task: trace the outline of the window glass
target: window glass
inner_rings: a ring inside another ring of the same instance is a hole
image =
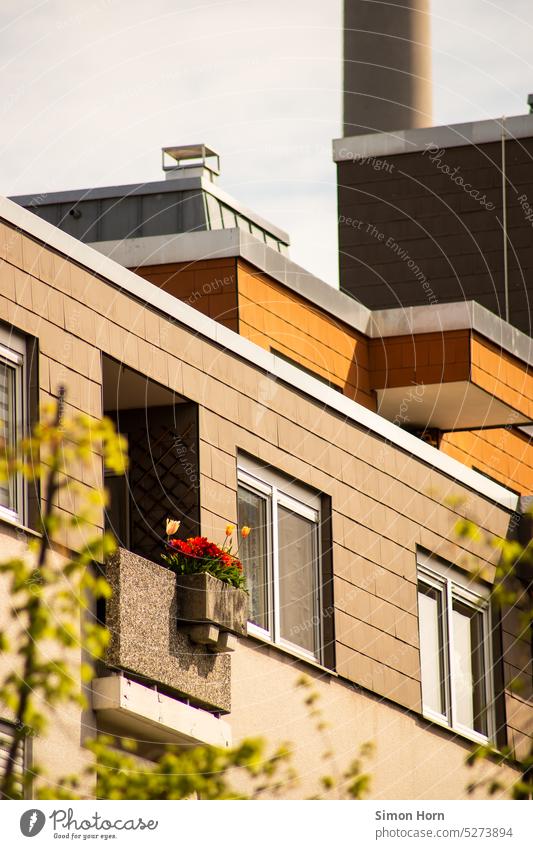
[[[243,487],[239,487],[238,494],[238,519],[240,527],[247,526],[253,529],[253,533],[242,542],[239,554],[244,566],[249,594],[250,612],[249,621],[265,630],[269,631],[269,612],[268,597],[269,593],[268,570],[267,528],[267,501],[264,497]]]
[[[0,719],[0,774],[2,774],[9,762],[9,752],[14,735],[15,728],[12,724]],[[20,740],[14,760],[14,767],[15,787],[21,799],[25,797],[23,781],[23,774],[26,767],[25,746],[25,740]]]
[[[280,633],[281,638],[300,647],[313,654],[317,651],[316,639],[317,623],[317,592],[315,576],[316,550],[316,524],[280,505],[278,511]]]
[[[250,526],[252,533],[241,544],[239,551],[245,570],[250,598],[249,633],[268,638],[274,644],[280,644],[310,658],[322,660],[322,575],[319,538],[320,530],[321,498],[306,487],[249,458],[245,467],[239,465],[238,510],[239,526]]]
[[[445,702],[442,642],[442,593],[434,588],[420,585],[418,598],[419,608],[420,649],[423,705],[428,709],[442,715],[446,712]]]
[[[455,690],[455,701],[456,721],[460,724],[484,734],[486,733],[486,707],[484,703],[484,672],[482,660],[482,649],[483,631],[481,614],[473,608],[454,599],[452,616],[453,636],[453,670]]]
[[[0,450],[13,446],[15,439],[15,370],[0,360]],[[13,482],[0,480],[0,506],[13,511],[16,507]]]
[[[486,739],[494,736],[494,722],[493,691],[489,674],[491,661],[489,588],[435,557],[422,554],[418,570],[420,658],[423,707],[428,717],[445,722],[449,727],[469,736],[474,733]]]

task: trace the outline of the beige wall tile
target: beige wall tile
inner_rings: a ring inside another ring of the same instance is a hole
[[[15,299],[17,304],[31,311],[33,309],[32,290],[32,278],[29,274],[17,267],[14,268],[15,280]]]
[[[95,314],[93,310],[88,308],[74,300],[65,296],[64,304],[65,316],[65,326],[68,331],[86,341],[90,344],[94,344],[95,340]]]
[[[339,643],[336,652],[336,660],[337,670],[340,675],[358,683],[362,686],[372,690],[372,674],[375,663],[372,659],[349,648]]]
[[[0,289],[4,297],[8,298],[13,301],[15,301],[15,267],[8,262],[0,258]],[[0,244],[1,242],[1,230],[0,232]]]
[[[161,323],[158,315],[147,308],[144,312],[144,333],[146,341],[160,347],[160,325]]]
[[[43,282],[48,283],[58,290],[70,296],[71,292],[71,263],[64,257],[54,253],[48,252],[44,252],[40,255],[39,270],[39,274],[40,278]]]
[[[62,328],[65,326],[64,308],[63,297],[62,293],[56,291],[49,286],[47,288],[47,308],[49,320],[54,324]]]
[[[7,300],[7,321],[20,331],[35,336],[39,334],[42,323],[41,317],[31,310]]]
[[[6,259],[16,267],[23,269],[23,241],[21,233],[9,226],[5,226],[4,231],[4,247],[3,252]]]
[[[24,236],[22,239],[22,256],[23,260],[22,265],[23,269],[34,277],[38,277],[39,271],[39,257],[42,252],[47,250],[36,242]]]
[[[236,511],[236,495],[234,490],[227,487],[210,478],[201,475],[201,503],[203,508],[226,518],[226,521],[236,523],[237,518]]]
[[[419,639],[418,620],[417,616],[404,611],[397,611],[394,620],[394,635],[399,639],[415,647],[419,647]]]
[[[335,606],[352,617],[354,617],[364,622],[371,622],[371,612],[374,602],[379,601],[371,593],[339,577],[335,577],[334,582],[334,596]]]

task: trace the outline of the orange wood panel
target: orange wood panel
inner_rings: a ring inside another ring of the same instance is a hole
[[[179,263],[143,266],[133,270],[143,278],[197,309],[202,313],[218,321],[238,333],[237,284],[236,263],[234,258],[224,258],[191,263]]]
[[[492,344],[482,337],[474,335],[471,343],[472,353],[472,375],[474,382],[495,396],[533,420],[533,370],[523,362]]]
[[[398,387],[419,383],[428,384],[468,380],[470,376],[470,337],[469,330],[390,337],[371,340],[369,345],[371,382],[374,389]]]
[[[523,494],[533,494],[533,445],[528,438],[514,428],[500,428],[474,431],[452,432],[443,435],[440,446],[441,450],[468,466],[473,467],[489,475],[505,485]]]
[[[368,347],[368,338],[314,306],[304,298],[289,290],[243,261],[238,261],[238,283],[239,315],[241,322],[241,333],[269,350],[276,350],[339,387],[345,394],[372,409],[376,409],[375,397],[370,386]]]

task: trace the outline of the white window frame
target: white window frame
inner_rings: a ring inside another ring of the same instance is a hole
[[[31,763],[31,740],[27,734],[21,738],[15,759],[15,769],[24,777],[26,772],[30,769]],[[0,717],[0,737],[5,744],[0,746],[0,767],[4,768],[8,761],[7,754],[11,743],[15,734],[15,727],[12,722]],[[25,799],[31,796],[25,783],[21,780],[21,797]]]
[[[425,718],[448,728],[479,743],[495,742],[496,732],[495,709],[495,698],[493,678],[492,623],[489,588],[432,555],[418,552],[417,559],[417,587],[420,583],[441,592],[443,617],[439,627],[439,637],[442,641],[445,685],[444,690],[445,713],[441,714],[428,707],[423,705],[422,710]],[[456,721],[456,688],[452,666],[453,650],[453,639],[452,616],[454,599],[482,614],[483,685],[486,709],[487,735],[482,734]]]
[[[0,326],[0,361],[13,369],[15,375],[14,386],[14,438],[16,442],[24,437],[27,418],[26,373],[26,344],[23,338]],[[14,503],[11,509],[0,504],[0,518],[11,523],[25,525],[27,516],[27,494],[23,476],[19,473],[14,483]]]
[[[266,502],[267,529],[266,540],[268,600],[268,614],[269,626],[266,630],[252,622],[248,622],[248,633],[261,639],[283,648],[296,655],[319,664],[323,664],[323,592],[321,538],[321,498],[297,483],[287,480],[281,475],[270,469],[266,470],[250,459],[244,460],[238,459],[238,486],[247,489],[264,498]],[[281,637],[279,568],[278,523],[274,519],[280,506],[285,507],[300,516],[314,523],[316,528],[314,557],[315,567],[315,598],[314,602],[315,640],[318,648],[315,654]]]

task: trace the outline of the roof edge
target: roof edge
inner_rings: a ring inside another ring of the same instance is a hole
[[[100,187],[16,195],[9,197],[10,200],[23,207],[33,209],[55,203],[75,203],[80,201],[112,199],[113,198],[187,191],[202,191],[215,197],[223,203],[229,206],[237,213],[248,219],[286,245],[290,247],[290,238],[289,234],[243,204],[217,185],[204,177],[183,177],[179,181],[168,180]]]
[[[396,131],[385,133],[375,133],[346,137],[333,140],[333,160],[337,163],[356,161],[369,157],[378,157],[391,156],[422,151],[433,145],[443,148],[458,147],[469,145],[476,145],[500,141],[503,131],[510,140],[533,136],[533,115],[527,114],[507,118],[503,117],[485,120]]]
[[[0,219],[101,276],[109,283],[170,319],[176,321],[274,377],[283,381],[333,411],[408,453],[486,498],[510,511],[516,510],[518,503],[518,495],[443,453],[366,408],[291,365],[201,313],[193,307],[179,300],[120,265],[9,200],[0,196]]]
[[[343,324],[362,334],[375,338],[457,330],[473,330],[506,352],[533,368],[533,339],[475,301],[464,301],[372,311],[355,299],[310,273],[287,257],[272,249],[253,236],[237,229],[200,232],[93,243],[92,248],[128,268],[177,262],[192,262],[223,257],[240,257]]]

